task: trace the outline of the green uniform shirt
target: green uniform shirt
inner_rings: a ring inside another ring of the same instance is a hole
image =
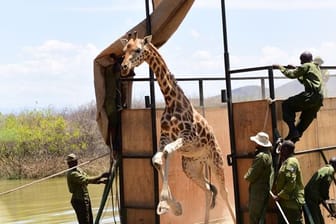
[[[117,113],[118,108],[117,107],[118,102],[118,98],[120,95],[119,84],[120,74],[119,70],[118,65],[114,64],[107,67],[104,74],[105,82],[105,93],[104,106],[110,122],[114,125],[118,122]]]
[[[292,79],[296,78],[304,85],[306,93],[307,92],[312,92],[323,93],[322,86],[322,76],[321,72],[319,68],[315,63],[309,62],[310,63],[305,63],[295,69],[287,69],[283,66],[279,66],[281,72],[287,77]]]
[[[304,189],[301,172],[300,166],[298,161],[296,157],[291,156],[284,161],[280,167],[276,183],[276,192],[280,199],[279,201],[281,205],[287,208],[291,208],[296,209],[301,207],[305,203],[304,198]]]
[[[330,199],[329,198],[329,188],[333,179],[333,178],[335,171],[332,165],[329,164],[319,169],[311,178],[307,184],[305,188],[305,197],[310,200],[315,202],[320,203],[324,200]]]
[[[72,198],[75,199],[82,199],[87,198],[89,197],[88,188],[87,190],[88,180],[88,176],[83,170],[79,168],[76,168],[69,171],[68,170],[67,177],[67,181],[69,192],[72,193]]]
[[[244,177],[248,181],[250,182],[249,187],[249,223],[262,223],[265,219],[266,209],[268,204],[269,194],[270,189],[272,184],[273,184],[273,180],[274,172],[272,164],[272,157],[269,149],[259,149],[253,161],[251,166],[248,170]]]
[[[273,182],[273,178],[274,172],[272,164],[272,157],[270,151],[267,149],[263,151],[259,151],[255,157],[251,166],[247,172],[244,177],[245,180],[249,181],[251,185],[260,186],[266,185],[269,190]],[[267,195],[270,192],[266,192]]]

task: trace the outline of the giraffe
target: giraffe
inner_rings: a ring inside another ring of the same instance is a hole
[[[221,196],[226,202],[233,220],[235,220],[235,216],[231,205],[228,200],[228,193],[225,186],[224,163],[222,152],[212,129],[205,118],[195,109],[178,84],[176,80],[169,70],[164,60],[156,48],[151,42],[151,36],[147,36],[142,39],[138,38],[135,31],[133,35],[128,33],[128,39],[120,39],[123,45],[124,59],[121,65],[122,75],[127,73],[134,68],[146,61],[155,75],[165,101],[165,108],[160,121],[161,125],[160,133],[159,148],[157,153],[153,156],[152,161],[153,165],[158,171],[162,180],[162,189],[160,195],[160,200],[157,209],[157,214],[161,215],[167,213],[170,208],[175,215],[182,215],[182,207],[180,203],[175,200],[169,188],[168,181],[168,172],[170,155],[175,152],[179,152],[182,156],[182,166],[184,173],[202,189],[206,192],[207,203],[205,223],[208,223],[207,218],[209,209],[215,207],[217,191],[217,189],[206,177],[204,172],[205,168],[209,168],[218,180]]]

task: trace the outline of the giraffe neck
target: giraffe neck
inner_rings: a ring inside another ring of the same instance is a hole
[[[155,75],[165,100],[166,106],[170,107],[175,105],[173,104],[177,101],[183,102],[183,104],[190,104],[190,102],[182,90],[177,83],[175,78],[170,72],[164,60],[155,47],[151,44],[147,44],[147,56],[145,60],[153,71]]]

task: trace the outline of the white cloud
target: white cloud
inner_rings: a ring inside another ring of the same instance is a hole
[[[333,0],[322,0],[318,1],[314,0],[252,0],[226,0],[225,5],[227,9],[231,9],[262,10],[305,10],[310,9],[308,10],[327,9],[336,9],[336,2]],[[221,6],[221,2],[216,0],[200,0],[195,2],[195,7],[202,8],[217,8]]]
[[[119,12],[123,11],[127,12],[134,11],[138,11],[145,10],[145,3],[144,1],[126,0],[112,0],[114,1],[109,1],[109,3],[104,6],[97,7],[97,6],[76,7],[68,8],[65,10],[77,12],[94,13],[100,13],[115,12]]]
[[[93,82],[93,59],[98,53],[97,48],[91,44],[80,45],[54,40],[49,40],[38,46],[34,46],[24,47],[21,53],[21,60],[10,64],[0,64],[0,76],[3,77],[0,86],[0,93],[2,101],[0,103],[0,109],[7,108],[20,108],[36,106],[37,101],[42,108],[53,104],[56,107],[63,107],[67,105],[74,106],[89,102],[94,99]]]
[[[282,64],[292,64],[297,65],[299,62],[299,56],[302,52],[301,53],[302,49],[292,49],[289,51],[281,49],[275,46],[266,46],[261,49],[261,54],[259,62],[261,65]],[[332,65],[336,63],[334,57],[336,49],[336,42],[323,42],[319,45],[310,47],[308,50],[312,52],[313,56],[318,56],[322,57],[324,61],[324,65]]]
[[[75,74],[79,74],[88,70],[91,69],[93,58],[98,54],[98,50],[93,44],[77,45],[56,40],[49,40],[38,46],[32,46],[24,47],[21,53],[21,60],[10,64],[0,64],[0,74],[21,75],[25,74],[34,75],[42,75],[68,74],[72,73]]]
[[[196,39],[197,39],[202,35],[199,33],[200,32],[194,29],[192,30],[191,31],[191,36]]]
[[[260,60],[259,60],[261,65],[268,65],[277,64],[281,63],[281,64],[285,63],[289,63],[289,57],[288,52],[281,49],[277,47],[271,46],[266,46],[261,49],[261,55]],[[293,63],[297,61],[298,60],[294,60],[290,63],[294,64]]]
[[[336,49],[336,42],[322,42],[320,46],[316,51],[316,55],[318,55],[323,58],[324,62],[324,65],[335,65],[336,61],[335,55]]]

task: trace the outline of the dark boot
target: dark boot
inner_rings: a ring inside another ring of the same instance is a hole
[[[295,126],[296,125],[288,125],[289,127],[289,132],[286,138],[284,139],[286,140],[290,140],[295,143],[296,142],[300,139],[301,135],[301,134],[297,129]]]
[[[294,143],[298,141],[299,141],[299,140],[301,136],[300,132],[299,131],[295,129],[296,130],[291,130],[285,139],[286,140],[290,140]]]

